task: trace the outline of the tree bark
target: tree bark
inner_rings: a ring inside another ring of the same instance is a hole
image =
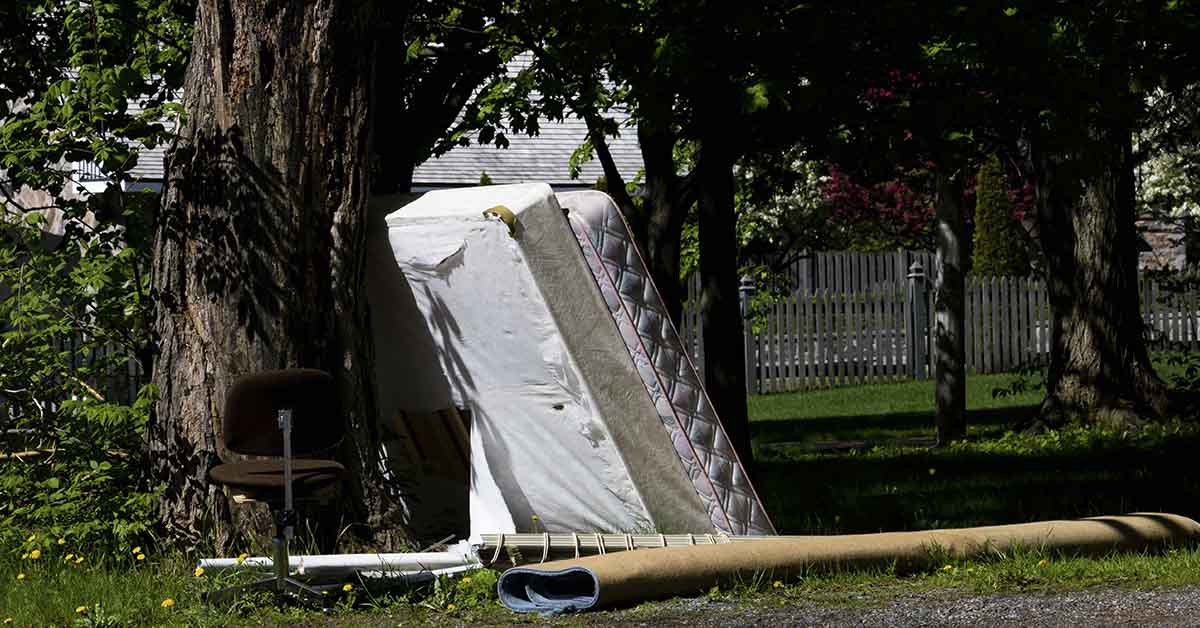
[[[700,267],[702,288],[702,333],[705,351],[704,370],[706,388],[739,457],[746,466],[753,460],[746,402],[746,382],[742,316],[740,311],[736,223],[734,204],[734,159],[726,143],[719,138],[702,143],[697,164],[698,190]]]
[[[1169,411],[1166,387],[1153,370],[1144,339],[1137,281],[1137,255],[1130,125],[1117,120],[1093,127],[1087,149],[1072,153],[1050,149],[1035,142],[1032,147],[1040,236],[1048,267],[1047,285],[1052,312],[1051,343],[1046,396],[1042,406],[1043,420],[1053,425],[1072,420],[1123,425],[1137,421],[1139,416],[1160,417]]]
[[[166,485],[159,514],[169,536],[178,541],[212,543],[221,552],[246,525],[220,491],[207,484],[206,473],[222,453],[218,424],[227,389],[237,377],[263,369],[308,366],[333,373],[348,434],[337,455],[352,473],[341,507],[328,510],[341,516],[378,547],[391,547],[404,538],[398,517],[399,494],[380,477],[372,376],[372,345],[364,287],[364,244],[367,191],[373,5],[341,0],[262,2],[251,0],[201,0],[197,10],[193,47],[184,87],[187,123],[168,161],[168,180],[154,241],[153,289],[158,301],[155,323],[160,348],[151,377],[159,392],[147,444],[156,477]]]
[[[962,209],[963,184],[961,177],[938,169],[936,178],[937,275],[935,281],[935,322],[934,353],[936,413],[935,417],[937,444],[941,446],[966,437],[965,398],[964,298],[965,222]]]

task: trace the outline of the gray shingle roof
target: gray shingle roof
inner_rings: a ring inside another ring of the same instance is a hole
[[[474,145],[457,147],[443,155],[426,161],[415,170],[413,180],[415,186],[476,185],[483,171],[496,183],[545,182],[555,185],[592,185],[603,173],[599,160],[595,158],[583,165],[578,180],[569,177],[568,165],[571,155],[587,136],[587,125],[580,119],[570,119],[561,123],[543,123],[538,136],[508,135],[509,147],[502,149],[489,145]],[[622,127],[620,137],[610,138],[609,145],[619,172],[629,182],[642,167],[641,153],[637,142],[635,129]],[[621,117],[617,122],[622,123],[625,118]]]
[[[476,185],[485,171],[494,183],[546,182],[556,186],[591,185],[604,173],[600,164],[595,158],[583,165],[578,179],[571,179],[568,170],[569,158],[587,135],[586,122],[572,118],[559,123],[542,122],[538,136],[506,135],[510,145],[505,149],[475,144],[457,147],[440,157],[430,159],[416,168],[413,180],[414,187],[431,187]],[[625,113],[610,114],[620,126],[621,134],[608,142],[618,170],[626,181],[632,180],[643,167],[635,129],[622,126],[629,119]],[[145,182],[161,182],[164,178],[164,159],[168,146],[141,149],[137,165],[129,171],[133,178]],[[527,53],[514,58],[508,65],[508,71],[513,74],[528,66],[533,56]],[[130,103],[130,111],[141,109],[137,103]]]
[[[413,180],[414,187],[436,187],[450,185],[476,185],[484,172],[496,183],[546,182],[556,186],[591,185],[604,173],[596,157],[583,165],[577,179],[571,179],[568,166],[571,155],[587,137],[587,125],[582,119],[570,118],[559,123],[542,122],[538,136],[506,135],[510,145],[502,149],[489,145],[472,144],[464,147],[457,147],[440,157],[432,158],[415,168]],[[608,143],[618,170],[626,181],[632,180],[643,166],[635,128],[624,126],[629,115],[617,113],[612,115],[621,131],[621,136],[609,139]],[[533,62],[533,54],[528,52],[516,56],[505,66],[509,75],[514,76]]]

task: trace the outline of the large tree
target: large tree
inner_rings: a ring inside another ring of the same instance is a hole
[[[171,537],[200,539],[202,532],[220,548],[233,537],[229,502],[204,476],[217,459],[219,435],[213,430],[227,390],[237,376],[263,369],[313,366],[334,373],[348,435],[338,456],[353,473],[343,524],[363,524],[379,546],[393,545],[405,534],[397,516],[397,489],[380,478],[372,377],[372,352],[364,291],[363,247],[368,178],[375,3],[359,0],[295,0],[266,4],[252,0],[202,0],[197,8],[191,57],[183,89],[187,120],[168,162],[167,185],[154,240],[153,289],[159,303],[154,327],[160,344],[152,379],[161,392],[148,437],[156,476],[166,483],[162,519]]]
[[[1037,191],[1039,238],[1046,261],[1049,297],[1053,314],[1044,419],[1051,424],[1073,419],[1127,423],[1141,417],[1162,417],[1171,411],[1167,390],[1150,363],[1139,306],[1132,137],[1145,118],[1143,91],[1156,86],[1192,79],[1196,68],[1194,40],[1198,24],[1196,8],[1188,3],[1106,2],[1056,5],[1051,9],[1018,13],[1014,8],[1000,24],[1006,38],[991,49],[997,59],[1018,40],[1027,52],[1020,67],[1010,64],[1009,83],[1015,107],[1027,116],[1026,146]]]

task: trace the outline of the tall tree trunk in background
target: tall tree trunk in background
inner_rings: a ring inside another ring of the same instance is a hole
[[[405,32],[409,18],[407,2],[381,2],[379,6],[378,23],[375,27],[376,54],[374,92],[375,114],[372,121],[374,169],[371,191],[378,194],[407,193],[412,189],[414,169],[430,157],[435,146],[462,111],[474,92],[490,77],[503,69],[495,47],[486,47],[480,32],[486,25],[481,9],[465,8],[458,17],[459,27],[444,34],[433,58],[408,59],[408,47],[413,38]]]
[[[702,288],[701,305],[703,313],[702,328],[706,389],[743,464],[750,465],[752,453],[747,409],[745,363],[743,340],[743,321],[739,301],[738,252],[734,200],[734,155],[718,130],[715,139],[702,140],[697,166],[698,188],[700,268]]]
[[[1130,126],[1119,121],[1109,121],[1105,126],[1094,126],[1088,148],[1072,154],[1059,153],[1034,143],[1032,152],[1038,201],[1039,236],[1047,261],[1047,284],[1053,317],[1046,397],[1042,407],[1042,418],[1052,425],[1074,419],[1119,424],[1135,421],[1137,416],[1161,416],[1168,412],[1167,388],[1154,372],[1143,336],[1143,323],[1139,308],[1134,193]]]
[[[694,202],[693,186],[688,185],[692,178],[682,179],[678,176],[674,153],[676,137],[669,127],[669,123],[644,117],[637,130],[645,171],[645,196],[640,208],[625,190],[625,182],[607,146],[598,113],[586,114],[593,144],[605,173],[608,193],[621,210],[669,315],[676,327],[681,326],[683,291],[680,272],[681,236],[689,208]],[[670,113],[669,107],[665,112],[659,111],[660,115]]]
[[[398,495],[380,478],[372,376],[372,347],[364,289],[364,231],[366,211],[373,10],[371,3],[351,0],[290,0],[266,4],[255,0],[202,0],[198,7],[192,56],[184,89],[188,121],[168,162],[168,182],[154,243],[153,290],[159,301],[155,323],[160,349],[152,377],[160,392],[149,432],[149,452],[157,477],[166,484],[160,515],[168,534],[176,540],[213,543],[221,550],[239,533],[240,521],[221,492],[207,484],[206,470],[217,462],[219,420],[226,392],[235,378],[262,369],[311,366],[334,374],[348,435],[338,455],[353,475],[340,513],[346,524],[366,524],[380,547],[394,546],[403,533],[397,522]]]
[[[638,135],[646,171],[645,180],[647,197],[644,204],[643,228],[644,234],[639,242],[653,278],[669,315],[677,328],[681,325],[684,293],[681,275],[681,242],[683,227],[690,208],[695,201],[691,187],[676,174],[677,167],[674,156],[675,136],[669,131],[647,124],[644,130],[639,126]]]
[[[961,173],[955,175],[940,169],[936,172],[936,194],[937,270],[936,283],[934,355],[936,411],[935,418],[938,446],[966,437],[965,399],[964,290],[965,233],[966,229],[962,206],[963,186]]]

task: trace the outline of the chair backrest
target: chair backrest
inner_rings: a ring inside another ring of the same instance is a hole
[[[311,369],[287,369],[260,372],[238,378],[228,392],[222,424],[224,445],[228,450],[244,455],[279,456],[283,454],[283,436],[278,424],[277,414],[280,409],[292,409],[292,455],[303,455],[331,448],[342,439],[346,423],[340,413],[333,376],[323,371]]]

